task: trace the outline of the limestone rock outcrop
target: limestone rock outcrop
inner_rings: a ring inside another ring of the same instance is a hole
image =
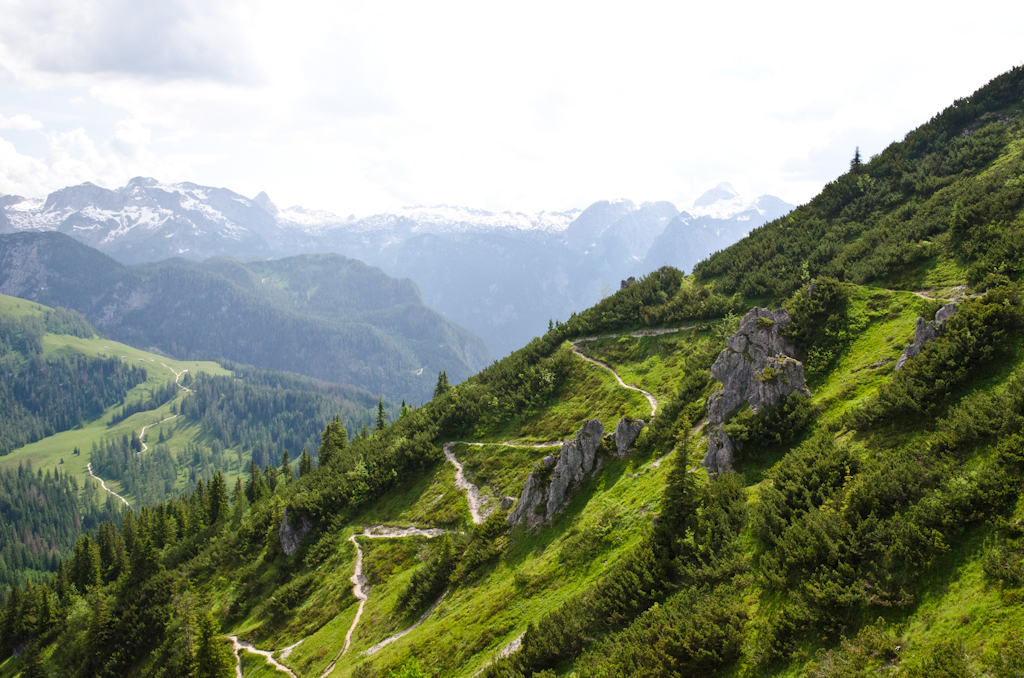
[[[903,353],[898,360],[894,370],[900,371],[908,359],[912,358],[919,354],[925,345],[941,334],[949,318],[956,313],[956,302],[951,302],[938,309],[934,320],[926,322],[923,317],[918,317],[916,325],[915,337],[911,344],[907,345]]]
[[[617,422],[614,438],[616,449],[615,455],[619,458],[624,458],[628,453],[630,447],[639,435],[645,424],[643,420],[624,417]]]
[[[785,309],[772,310],[755,306],[744,316],[736,333],[727,340],[726,347],[720,354],[711,368],[711,376],[722,382],[723,388],[709,397],[707,419],[709,436],[708,445],[702,464],[710,473],[715,474],[731,470],[738,444],[724,433],[722,426],[728,416],[744,403],[748,403],[751,410],[757,412],[763,407],[776,405],[791,394],[798,392],[811,396],[805,384],[803,364],[793,357],[797,349],[784,338],[782,330],[792,321]]]
[[[578,486],[595,469],[597,454],[603,435],[603,425],[598,419],[587,420],[572,439],[563,443],[558,457],[548,456],[535,466],[527,478],[520,497],[513,510],[507,518],[507,524],[514,525],[525,522],[530,529],[544,522],[549,522],[556,512],[563,508],[571,496],[569,491]]]
[[[281,523],[279,529],[279,538],[282,550],[286,555],[291,556],[297,551],[302,539],[306,536],[312,528],[313,524],[306,516],[301,516],[298,526],[293,526],[288,516],[286,507],[282,514]]]

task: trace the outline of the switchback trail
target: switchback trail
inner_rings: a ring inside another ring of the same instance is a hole
[[[264,657],[267,664],[271,666],[277,671],[285,673],[293,678],[298,678],[290,669],[273,658],[273,652],[258,649],[250,643],[244,641],[240,641],[236,635],[229,635],[228,638],[232,641],[234,654],[236,659],[236,678],[243,678],[240,655],[239,654],[241,650]]]
[[[657,409],[658,403],[657,399],[650,393],[636,386],[626,384],[612,367],[606,363],[597,359],[591,358],[581,353],[573,341],[571,344],[573,352],[584,360],[597,365],[611,372],[621,387],[639,392],[645,396],[652,408],[651,416],[653,417]]]
[[[594,341],[600,339],[618,338],[622,336],[630,336],[636,338],[641,338],[651,336],[657,336],[694,329],[698,325],[691,325],[677,328],[668,328],[643,330],[623,335],[618,334],[598,335],[576,339],[573,343],[587,341]]]
[[[103,490],[116,497],[123,502],[126,507],[130,507],[129,502],[123,497],[107,487],[104,481],[93,473],[91,469],[91,461],[87,465],[87,470],[90,476],[99,481]]]
[[[357,552],[353,575],[350,579],[353,584],[353,594],[360,602],[354,619],[346,635],[342,650],[337,654],[319,677],[325,678],[333,672],[338,660],[346,654],[351,644],[351,638],[359,622],[369,595],[369,587],[363,571],[363,553],[356,537],[373,538],[397,538],[413,536],[424,536],[430,539],[444,534],[445,530],[437,528],[423,529],[413,527],[403,528],[392,528],[384,526],[371,526],[365,528],[361,535],[352,534],[348,539],[355,547]],[[374,652],[403,636],[418,626],[430,615],[426,614],[411,627],[382,641],[370,649]],[[440,600],[427,612],[433,612]]]
[[[453,464],[456,470],[456,474],[455,485],[458,490],[465,490],[467,501],[472,519],[474,524],[481,524],[485,517],[480,514],[480,507],[479,490],[477,486],[471,483],[466,479],[462,465],[455,456],[452,449],[456,443],[453,442],[444,443],[443,450],[446,460]]]

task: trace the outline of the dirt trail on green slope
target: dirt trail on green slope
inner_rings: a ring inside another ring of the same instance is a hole
[[[456,476],[455,485],[458,490],[466,491],[467,501],[472,519],[474,524],[481,524],[486,517],[480,513],[480,508],[479,489],[475,484],[471,483],[466,479],[462,465],[455,456],[452,449],[456,442],[444,443],[443,450],[446,460],[454,465],[456,470]]]
[[[107,487],[104,480],[94,474],[91,468],[91,461],[87,465],[87,470],[90,476],[99,481],[103,490],[114,496],[123,502],[126,507],[130,507],[129,502],[123,497]]]
[[[290,669],[273,658],[273,651],[260,650],[250,643],[244,641],[240,641],[236,635],[230,635],[226,637],[232,641],[233,650],[236,660],[236,674],[237,678],[243,678],[240,654],[241,650],[264,657],[267,664],[273,667],[276,671],[285,673],[293,678],[298,678]]]
[[[176,376],[175,383],[183,392],[192,392],[190,389],[180,384],[179,382],[183,374],[190,370],[185,369],[180,372],[175,371],[173,368],[163,363],[159,363],[163,366],[170,370]]]
[[[363,553],[356,537],[373,538],[399,538],[413,536],[436,537],[444,534],[445,530],[440,528],[422,529],[413,527],[403,528],[393,528],[385,526],[371,526],[365,528],[361,535],[352,534],[348,539],[356,548],[357,552],[353,576],[349,579],[353,584],[353,594],[360,602],[354,619],[346,635],[343,647],[319,677],[325,678],[333,672],[338,660],[346,654],[351,644],[351,638],[359,622],[369,595],[370,588],[363,571]],[[411,627],[382,641],[370,649],[374,652],[408,633],[422,623],[436,607],[437,603]]]
[[[175,414],[157,422],[156,424],[151,424],[143,426],[139,434],[139,438],[142,448],[138,454],[140,454],[148,450],[148,446],[142,440],[145,435],[146,429],[152,427],[150,426],[158,425],[175,418],[180,415]]]
[[[691,325],[677,328],[669,328],[642,330],[624,335],[618,334],[612,334],[579,338],[573,342],[592,341],[600,339],[605,339],[618,338],[622,336],[630,336],[636,338],[640,338],[652,336],[657,336],[694,329],[698,325]]]
[[[658,403],[657,399],[650,393],[636,386],[632,385],[626,384],[612,367],[606,363],[597,359],[591,358],[581,353],[573,341],[571,344],[573,352],[584,360],[597,365],[611,372],[621,387],[639,392],[645,396],[652,408],[651,416],[653,417],[657,409]]]

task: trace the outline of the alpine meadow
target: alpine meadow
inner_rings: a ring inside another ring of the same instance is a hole
[[[216,259],[124,266],[58,233],[0,235],[0,256],[31,250],[34,264],[0,270],[0,350],[0,678],[55,676],[452,678],[657,677],[1024,677],[1024,66],[1005,72],[869,159],[855,152],[848,168],[814,198],[684,271],[668,265],[647,272],[491,365],[483,340],[424,306],[416,284],[342,256],[304,255],[275,260]],[[250,335],[262,323],[280,324],[295,341],[258,345]]]

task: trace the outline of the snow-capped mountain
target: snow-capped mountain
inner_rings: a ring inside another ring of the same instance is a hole
[[[145,263],[178,256],[197,260],[219,255],[273,258],[305,253],[334,252],[378,266],[393,276],[413,278],[428,305],[484,338],[495,355],[503,355],[542,333],[550,318],[561,319],[596,302],[602,294],[629,276],[640,276],[667,263],[687,271],[706,256],[744,237],[749,231],[788,212],[793,206],[769,195],[746,201],[727,183],[718,184],[682,212],[669,201],[637,203],[624,199],[599,201],[584,209],[536,213],[498,212],[448,205],[402,207],[360,218],[296,206],[280,209],[264,191],[251,199],[224,188],[212,188],[189,183],[169,184],[139,177],[112,191],[88,183],[56,191],[43,200],[0,195],[0,231],[59,230],[126,263]]]

